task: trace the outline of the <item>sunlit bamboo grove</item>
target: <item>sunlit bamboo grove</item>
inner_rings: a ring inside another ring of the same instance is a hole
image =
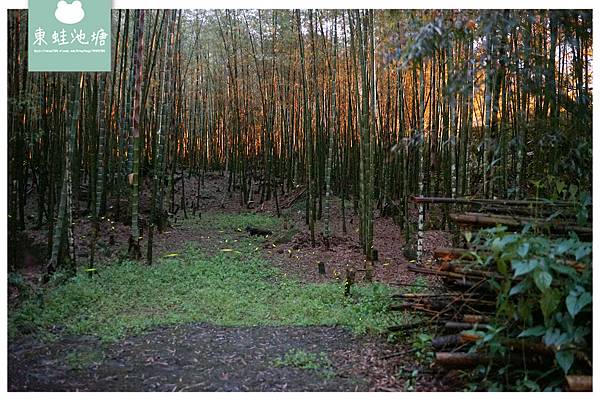
[[[226,190],[238,198],[241,205],[250,206],[273,200],[278,211],[281,196],[306,187],[305,215],[313,246],[333,236],[330,210],[333,197],[340,198],[343,220],[350,209],[359,215],[360,242],[367,261],[373,258],[373,218],[375,210],[396,207],[402,216],[398,221],[408,238],[416,236],[407,201],[409,195],[500,197],[517,199],[543,196],[553,182],[563,182],[591,189],[592,131],[592,11],[472,10],[468,11],[316,10],[113,10],[112,72],[106,73],[28,73],[27,68],[27,11],[10,11],[8,57],[9,235],[13,238],[27,226],[27,202],[36,202],[34,224],[48,231],[48,273],[76,262],[72,246],[75,216],[88,216],[97,228],[108,218],[130,224],[129,256],[152,262],[152,241],[155,230],[164,231],[170,216],[199,212],[200,187],[207,171],[219,171],[228,177]],[[197,188],[186,188],[184,177],[199,176]],[[185,203],[186,192],[199,194],[192,206]],[[422,247],[422,238],[415,238],[416,247]],[[150,204],[149,212],[139,205]]]

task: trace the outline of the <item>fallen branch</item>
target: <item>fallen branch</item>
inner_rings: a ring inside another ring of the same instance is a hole
[[[285,202],[285,204],[282,204],[282,208],[285,209],[289,208],[299,197],[303,195],[306,190],[306,187],[304,187],[293,196],[292,198]]]

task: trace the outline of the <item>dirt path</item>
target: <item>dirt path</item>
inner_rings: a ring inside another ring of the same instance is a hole
[[[346,329],[333,327],[269,327],[227,328],[204,324],[189,324],[155,329],[142,336],[133,337],[108,345],[103,344],[93,337],[67,337],[55,342],[46,344],[32,339],[24,339],[9,345],[9,391],[344,391],[401,390],[403,383],[389,374],[388,366],[382,364],[381,356],[391,351],[387,345],[379,340],[353,337]],[[284,360],[287,353],[322,356],[328,362],[314,369],[290,366],[277,366],[276,359]],[[436,390],[434,379],[422,377],[420,387],[425,390]]]

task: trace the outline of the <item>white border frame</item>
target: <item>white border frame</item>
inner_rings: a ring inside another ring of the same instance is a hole
[[[113,8],[134,9],[142,7],[148,9],[180,8],[182,9],[225,8],[383,8],[420,9],[453,8],[474,8],[478,9],[493,8],[543,9],[552,8],[580,8],[593,9],[594,1],[571,0],[567,2],[554,0],[538,0],[526,1],[506,0],[502,2],[463,0],[440,1],[424,0],[409,0],[401,1],[379,0],[362,1],[356,0],[337,1],[331,0],[288,0],[277,2],[273,1],[211,0],[113,0]],[[27,9],[27,0],[2,0],[4,7],[0,8],[0,132],[1,138],[0,149],[0,235],[1,277],[0,294],[2,306],[0,320],[0,353],[2,370],[0,376],[0,392],[7,392],[7,271],[5,263],[7,259],[7,166],[8,162],[7,141],[7,9]],[[488,401],[500,400],[509,395],[504,393],[490,393],[485,395],[474,393],[379,393],[375,394],[351,393],[236,393],[229,394],[217,393],[201,393],[200,397],[215,400],[244,399],[267,400],[284,398],[288,400],[303,400],[307,398],[327,399],[332,396],[351,401],[369,398],[385,399],[397,401],[402,398],[437,399],[450,397],[466,401],[481,401],[482,396]],[[104,399],[108,396],[123,399],[153,400],[169,396],[181,399],[198,399],[199,393],[192,393],[172,395],[163,393],[6,393],[10,399],[35,399],[41,397],[49,400],[80,399]],[[567,397],[579,400],[592,400],[593,393],[574,394],[552,393],[516,393],[509,396],[523,399],[553,401]],[[593,163],[593,197],[598,200],[600,179],[600,152],[595,152]],[[594,55],[600,55],[600,44],[598,39],[600,13],[595,8],[593,14],[594,43],[593,48]],[[600,119],[596,108],[593,113],[593,127],[594,125],[593,149],[597,150],[600,143],[596,132]],[[600,313],[597,306],[594,311],[594,341],[598,336]],[[593,242],[594,253],[600,255],[600,239]],[[600,279],[600,271],[594,276],[594,286],[597,290]],[[600,344],[596,341],[594,356],[598,362]],[[594,390],[600,386],[600,372],[594,379]],[[600,99],[600,89],[593,86],[594,99]],[[593,211],[593,218],[597,223],[600,216],[597,206]],[[597,64],[593,64],[594,83],[599,72]],[[594,237],[598,238],[599,231],[594,225]]]

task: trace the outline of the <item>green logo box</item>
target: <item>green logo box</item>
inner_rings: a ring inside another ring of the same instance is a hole
[[[28,71],[111,71],[111,0],[28,0]]]

